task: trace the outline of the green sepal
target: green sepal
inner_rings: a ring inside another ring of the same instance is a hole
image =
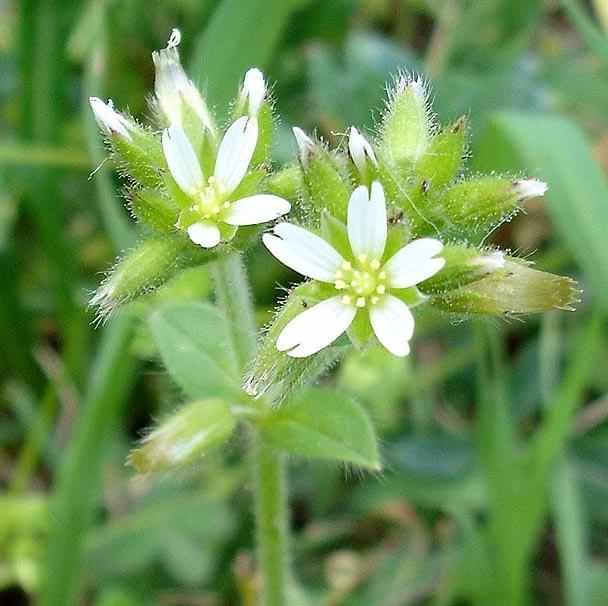
[[[141,474],[173,470],[188,467],[198,463],[208,452],[226,442],[234,432],[236,421],[229,405],[221,399],[214,398],[192,402],[182,407],[172,415],[165,419],[142,440],[141,446],[131,451],[127,462]]]
[[[308,196],[308,200],[312,208],[318,215],[324,209],[341,221],[346,221],[348,204],[350,196],[350,186],[343,177],[336,157],[331,154],[320,145],[317,145],[307,163],[307,167],[303,168],[305,186]]]
[[[416,165],[415,170],[422,190],[431,191],[438,191],[454,180],[461,170],[466,150],[466,118],[463,116],[454,123],[434,136],[431,141],[427,150]]]
[[[259,169],[248,172],[234,191],[230,195],[230,199],[235,201],[255,194],[261,191],[263,181],[266,176],[266,171]]]
[[[426,294],[441,294],[461,287],[484,278],[496,272],[506,273],[504,254],[498,251],[481,251],[472,246],[461,244],[446,244],[439,256],[445,259],[446,263],[440,271],[420,284],[419,288]]]
[[[369,314],[367,309],[357,311],[353,321],[347,330],[347,334],[351,342],[357,349],[362,350],[366,348],[374,337],[369,318]]]
[[[580,292],[574,279],[532,269],[526,262],[510,258],[505,260],[504,271],[497,272],[466,286],[432,297],[431,304],[449,312],[494,315],[511,315],[543,312],[555,309],[572,311],[575,303],[579,301]]]
[[[416,235],[430,235],[439,231],[447,235],[461,236],[465,234],[478,239],[487,235],[487,233],[516,214],[520,207],[520,200],[513,180],[505,177],[495,176],[483,176],[461,182],[437,194],[429,192],[423,204],[419,204],[420,213],[413,213],[410,218]]]
[[[429,105],[425,85],[419,80],[402,76],[389,96],[388,108],[384,117],[381,129],[381,137],[379,147],[382,156],[386,157],[390,162],[400,169],[409,169],[418,162],[428,148],[431,138],[433,126],[433,118]]]
[[[113,149],[115,158],[120,172],[142,186],[153,188],[158,187],[162,182],[162,172],[166,166],[160,139],[150,131],[140,127],[136,127],[129,130],[131,136],[130,140],[118,134],[112,134],[109,138]]]
[[[218,248],[207,250],[193,244],[181,234],[171,236],[145,239],[127,252],[120,258],[99,287],[91,301],[91,305],[97,307],[100,320],[105,318],[121,306],[155,289],[166,282],[184,268],[206,263],[216,258]]]
[[[426,295],[416,287],[409,287],[411,288],[399,289],[392,289],[391,294],[403,301],[408,307],[412,308],[422,304],[428,301],[430,297]]]
[[[401,222],[392,222],[390,216],[392,209],[389,207],[389,226],[383,259],[385,262],[395,254],[402,248],[407,245],[411,238],[409,226]]]
[[[274,136],[275,124],[273,112],[270,103],[264,101],[261,105],[257,115],[258,125],[258,137],[256,147],[251,162],[251,166],[255,167],[270,161],[270,154]]]
[[[321,214],[320,229],[322,238],[331,244],[342,256],[347,259],[352,257],[352,251],[348,237],[347,228],[345,224],[330,214],[327,210],[323,210]]]
[[[364,409],[348,395],[333,390],[316,388],[303,392],[285,406],[273,409],[260,423],[262,435],[266,443],[290,454],[350,463],[374,470],[381,470],[377,440],[372,423]]]
[[[192,203],[192,198],[182,191],[168,170],[163,174],[163,183],[167,192],[169,195],[181,209],[187,209],[191,207]]]
[[[134,216],[139,222],[156,231],[163,233],[169,233],[175,229],[175,225],[179,214],[179,209],[171,199],[159,191],[151,189],[133,191],[130,203],[130,208]]]
[[[222,242],[231,242],[236,235],[238,231],[238,227],[230,225],[226,223],[220,222],[218,226],[220,233],[220,237]]]
[[[290,201],[296,201],[300,192],[304,186],[301,167],[297,165],[291,165],[271,174],[267,179],[265,183],[265,189],[270,193],[281,197]]]

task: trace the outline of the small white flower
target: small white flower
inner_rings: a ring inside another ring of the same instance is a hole
[[[348,209],[347,230],[352,254],[347,260],[329,243],[315,234],[293,224],[280,223],[262,238],[271,253],[284,264],[307,277],[333,285],[335,294],[300,314],[287,324],[277,340],[276,348],[293,357],[304,357],[314,354],[331,343],[348,329],[358,312],[367,313],[373,330],[381,344],[395,356],[406,356],[410,350],[409,343],[414,331],[414,318],[408,306],[390,291],[412,287],[436,274],[445,265],[445,259],[436,257],[444,246],[437,239],[425,238],[413,241],[386,260],[384,258],[387,235],[387,216],[383,187],[376,180],[371,187],[371,194],[366,186],[359,186],[351,196]]]
[[[110,98],[107,103],[96,97],[90,97],[89,101],[96,120],[100,128],[108,135],[115,134],[121,135],[130,141],[131,136],[128,130],[131,125],[129,121],[122,115],[115,111],[113,102]]]
[[[295,137],[298,148],[298,153],[300,161],[303,167],[307,168],[309,163],[310,157],[315,148],[315,143],[300,127],[294,127],[292,131]]]
[[[368,163],[371,162],[374,166],[378,165],[376,157],[372,147],[365,137],[362,136],[356,128],[352,126],[349,133],[348,148],[353,162],[362,176],[366,176],[368,169]]]
[[[514,182],[514,191],[519,199],[524,200],[543,196],[548,189],[548,185],[543,181],[535,179],[525,179]]]
[[[231,196],[246,174],[256,146],[258,133],[257,120],[242,116],[228,128],[219,147],[213,175],[206,178],[194,150],[183,129],[175,124],[164,130],[162,137],[163,150],[171,174],[182,191],[192,199],[192,205],[181,214],[178,226],[186,230],[191,240],[202,247],[212,248],[221,242],[221,223],[232,227],[269,222],[290,211],[289,202],[277,196],[268,194],[258,194],[235,200]]]
[[[187,76],[181,64],[177,47],[181,41],[181,34],[178,29],[173,29],[166,48],[152,53],[156,73],[155,80],[155,95],[161,110],[171,125],[183,126],[185,108],[193,111],[205,128],[214,135],[215,128],[207,107],[198,89]]]
[[[244,79],[242,91],[242,96],[247,103],[248,101],[248,114],[253,117],[257,116],[263,101],[266,94],[266,83],[262,72],[256,68],[252,68],[247,71]]]

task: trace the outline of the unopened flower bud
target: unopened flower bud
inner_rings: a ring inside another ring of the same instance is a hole
[[[524,201],[525,200],[544,196],[548,189],[547,183],[536,179],[526,179],[517,181],[513,185],[513,190],[520,200]]]
[[[199,91],[192,81],[188,78],[181,64],[177,47],[182,39],[178,29],[173,29],[166,48],[159,51],[153,52],[152,56],[156,71],[155,86],[155,94],[161,111],[167,124],[180,126],[187,131],[204,128],[215,137],[215,128],[207,107]]]
[[[263,73],[258,68],[253,68],[248,70],[245,76],[241,93],[241,97],[243,102],[247,103],[248,114],[251,116],[257,116],[266,95],[266,84]]]
[[[187,467],[197,463],[212,449],[227,441],[235,429],[236,421],[229,405],[220,399],[211,399],[193,402],[183,407],[163,422],[144,439],[141,446],[130,453],[128,462],[142,474]]]
[[[365,137],[360,134],[356,127],[352,126],[349,132],[348,147],[351,158],[363,180],[368,180],[370,169],[377,167],[378,163],[372,147]]]
[[[97,320],[102,322],[121,306],[159,287],[184,268],[205,263],[215,258],[215,252],[192,246],[187,239],[179,237],[166,237],[164,238],[149,238],[138,244],[120,259],[91,299],[90,305],[97,308],[98,315]]]
[[[131,133],[128,131],[136,125],[114,109],[114,104],[110,98],[107,103],[96,97],[90,97],[89,101],[97,123],[104,133],[108,135],[117,135],[131,141]]]
[[[429,144],[433,128],[433,118],[429,107],[427,89],[426,84],[419,76],[402,75],[389,95],[388,108],[382,126],[381,151],[388,160],[398,166],[406,166],[414,164],[420,159],[425,152]]]
[[[302,168],[308,201],[313,210],[319,213],[323,210],[327,210],[335,217],[343,221],[345,220],[350,191],[350,185],[339,169],[338,158],[329,153],[322,143],[315,142],[296,126],[293,130],[299,150],[299,157]]]
[[[506,258],[504,267],[482,279],[439,296],[433,297],[432,303],[448,312],[494,315],[511,315],[542,312],[558,309],[572,311],[575,303],[579,301],[580,292],[575,281],[570,278],[536,270],[523,261]]]

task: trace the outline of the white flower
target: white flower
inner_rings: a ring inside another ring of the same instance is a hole
[[[248,112],[249,116],[253,117],[257,116],[263,101],[266,94],[266,83],[262,72],[256,68],[252,68],[247,71],[245,76],[241,95],[244,101],[248,103]]]
[[[234,226],[259,224],[276,219],[290,210],[289,202],[275,195],[265,194],[254,195],[235,200],[231,196],[247,173],[257,142],[258,128],[256,119],[241,117],[228,128],[220,144],[215,164],[214,174],[206,179],[194,150],[183,129],[175,124],[164,130],[162,137],[163,150],[171,174],[182,191],[192,199],[192,205],[181,214],[178,226],[185,229],[193,242],[208,249],[216,246],[222,239],[221,225]]]
[[[215,128],[207,107],[199,91],[192,81],[188,78],[181,64],[177,47],[181,40],[181,34],[178,29],[173,29],[166,48],[152,53],[156,73],[155,80],[155,94],[160,108],[168,121],[172,125],[184,126],[184,112],[189,110],[197,116],[202,126],[214,135]]]
[[[520,200],[524,200],[543,196],[549,188],[546,183],[542,181],[534,179],[525,179],[514,182],[514,189],[517,196]]]
[[[348,208],[347,229],[352,255],[346,259],[330,244],[318,236],[298,226],[281,222],[262,238],[271,253],[284,264],[307,277],[333,285],[335,294],[300,314],[288,323],[277,340],[276,348],[293,357],[304,357],[314,354],[331,343],[349,328],[357,313],[367,313],[371,326],[381,344],[397,357],[409,354],[409,343],[414,331],[414,318],[406,303],[390,292],[396,289],[410,288],[434,275],[443,267],[446,260],[434,257],[441,252],[443,245],[437,239],[425,238],[413,241],[386,260],[384,258],[387,235],[387,218],[383,187],[376,180],[371,187],[371,196],[367,187],[361,185],[352,194]]]
[[[100,128],[108,135],[115,134],[121,135],[130,141],[131,136],[128,130],[132,124],[123,116],[115,111],[113,102],[110,98],[107,103],[96,97],[90,97],[89,101],[96,120]]]
[[[349,152],[353,162],[362,176],[367,175],[368,163],[371,162],[374,166],[378,165],[374,151],[369,142],[359,132],[353,125],[350,130],[348,144]]]

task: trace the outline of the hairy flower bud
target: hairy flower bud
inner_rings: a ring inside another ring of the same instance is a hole
[[[209,399],[193,402],[184,406],[171,416],[166,419],[148,435],[143,440],[141,446],[130,453],[128,461],[139,473],[159,472],[187,467],[197,463],[212,449],[227,441],[233,433],[236,422],[229,405],[220,399]]]
[[[572,311],[573,305],[579,301],[580,292],[575,281],[570,278],[532,269],[526,262],[506,257],[504,267],[482,279],[433,298],[431,303],[448,312],[494,315],[511,315],[542,312],[558,309]]]
[[[380,148],[383,156],[391,163],[398,167],[407,168],[417,163],[428,148],[434,126],[432,114],[430,110],[426,85],[420,77],[405,75],[401,75],[393,88],[389,93],[389,99],[381,130],[382,134]]]
[[[369,185],[374,171],[378,164],[373,148],[366,138],[361,135],[357,129],[353,125],[349,132],[348,147],[350,156],[359,174],[362,183]]]
[[[296,126],[293,130],[299,150],[299,156],[302,168],[305,187],[307,194],[307,200],[312,208],[317,214],[325,209],[335,217],[343,221],[345,220],[350,192],[350,188],[339,169],[337,158],[330,154],[322,143],[315,142]]]

